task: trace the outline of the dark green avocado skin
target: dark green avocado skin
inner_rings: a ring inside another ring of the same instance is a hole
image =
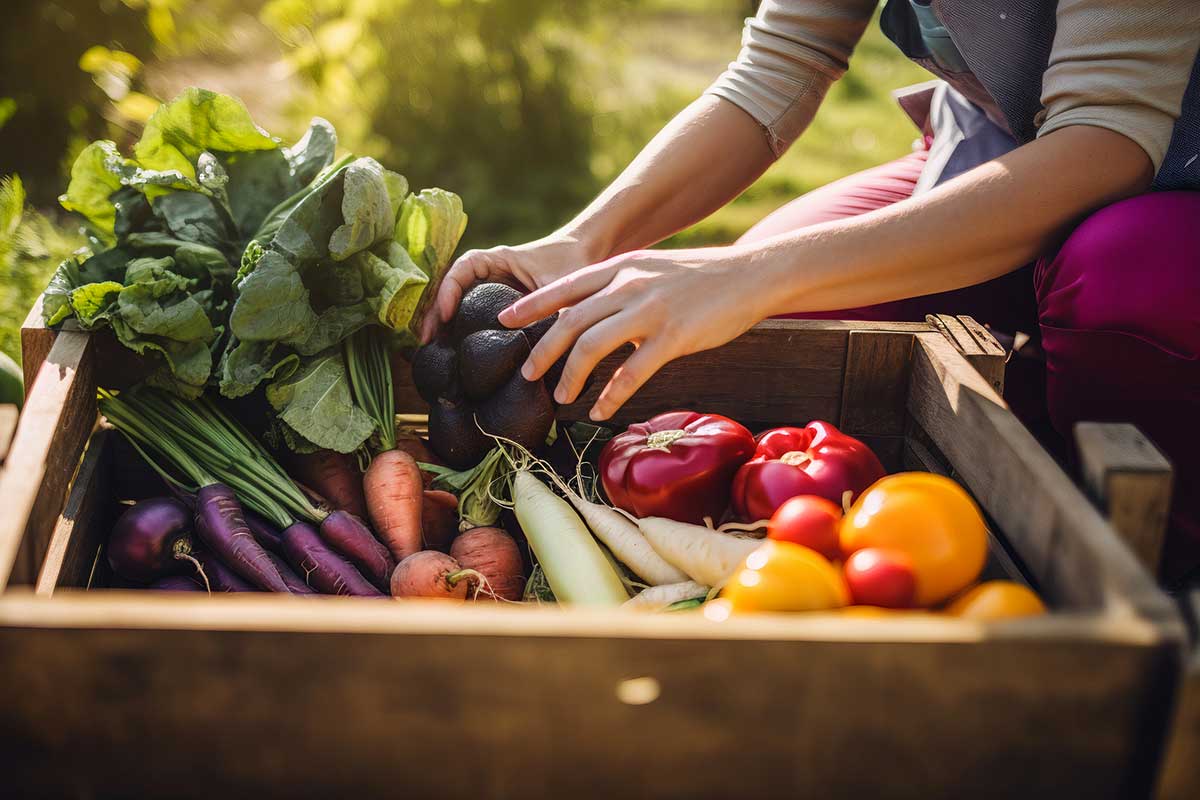
[[[539,450],[544,443],[554,421],[556,406],[543,381],[527,381],[517,372],[491,397],[479,405],[477,411],[479,422],[485,431],[505,437],[532,451]]]
[[[466,397],[473,400],[483,400],[495,393],[521,366],[531,350],[523,330],[480,330],[465,337],[459,345],[459,383]]]
[[[412,362],[412,375],[414,385],[421,397],[432,406],[440,398],[456,399],[460,393],[458,386],[458,361],[456,353],[451,344],[444,340],[436,340],[416,350]]]
[[[499,313],[523,296],[521,292],[507,285],[498,283],[483,283],[471,288],[462,299],[453,326],[455,342],[460,342],[466,337],[478,331],[489,329],[496,330],[504,328],[497,319]]]
[[[476,423],[474,407],[467,403],[455,403],[439,399],[431,405],[429,417],[429,442],[435,453],[449,466],[457,470],[469,469],[479,463],[492,447],[492,440],[483,434]]]

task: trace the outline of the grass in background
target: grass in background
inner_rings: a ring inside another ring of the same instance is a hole
[[[918,132],[891,96],[892,90],[930,79],[929,73],[907,60],[883,34],[874,20],[854,53],[848,73],[831,89],[811,127],[773,167],[731,204],[666,242],[664,247],[724,243],[734,240],[756,222],[791,199],[844,176],[881,164],[909,152]],[[594,155],[594,171],[609,181],[662,125],[706,88],[738,52],[741,37],[735,11],[751,4],[729,0],[654,0],[631,12],[624,33],[624,66],[597,90],[599,141],[607,144]]]

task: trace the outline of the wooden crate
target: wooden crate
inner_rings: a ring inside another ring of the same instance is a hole
[[[681,797],[1137,797],[1151,790],[1180,673],[1183,629],[1179,615],[1108,525],[998,399],[1003,357],[961,319],[968,340],[947,339],[942,325],[769,321],[723,347],[665,367],[621,412],[624,422],[673,407],[694,407],[764,424],[827,419],[870,441],[887,465],[948,471],[973,491],[998,530],[990,569],[1013,575],[1019,567],[1055,609],[1045,617],[990,624],[947,618],[876,620],[817,614],[744,617],[717,624],[696,615],[631,615],[613,611],[491,607],[267,596],[165,596],[119,591],[84,591],[112,512],[113,486],[127,468],[109,436],[94,437],[63,510],[65,492],[94,426],[96,377],[118,375],[121,358],[101,337],[27,330],[30,351],[44,354],[0,489],[7,513],[0,522],[0,615],[0,751],[6,783],[21,796],[282,796]],[[617,361],[607,360],[591,394],[562,414],[580,417]],[[423,408],[410,387],[401,385],[397,405],[409,413]]]

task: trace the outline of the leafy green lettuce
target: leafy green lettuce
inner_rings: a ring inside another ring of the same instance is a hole
[[[62,206],[83,216],[97,252],[62,262],[43,295],[43,314],[47,325],[58,325],[73,317],[84,330],[109,328],[124,345],[158,362],[152,381],[188,396],[198,395],[213,377],[214,361],[228,346],[228,319],[234,297],[233,283],[247,246],[271,212],[303,196],[334,159],[337,137],[328,122],[315,118],[304,138],[287,148],[256,126],[238,99],[199,89],[189,89],[153,114],[131,156],[126,158],[110,140],[88,144],[74,163]],[[287,368],[273,361],[264,376],[281,376]]]

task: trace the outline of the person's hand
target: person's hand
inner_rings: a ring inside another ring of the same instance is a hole
[[[461,256],[446,273],[436,298],[421,325],[421,339],[423,343],[430,341],[436,334],[439,327],[452,319],[462,297],[471,286],[480,281],[496,281],[520,284],[529,290],[538,289],[569,273],[595,262],[598,258],[592,247],[582,239],[564,233],[556,233],[535,241],[517,246],[500,246],[482,250],[471,250]]]
[[[498,320],[510,329],[522,327],[559,311],[559,319],[534,347],[521,372],[528,381],[540,378],[564,352],[571,351],[555,393],[555,401],[566,404],[576,400],[589,374],[603,358],[629,341],[635,345],[635,351],[614,373],[589,414],[593,420],[607,419],[665,364],[678,357],[719,346],[741,334],[769,313],[745,248],[726,247],[675,251],[637,251],[576,271],[528,295],[502,312]]]

